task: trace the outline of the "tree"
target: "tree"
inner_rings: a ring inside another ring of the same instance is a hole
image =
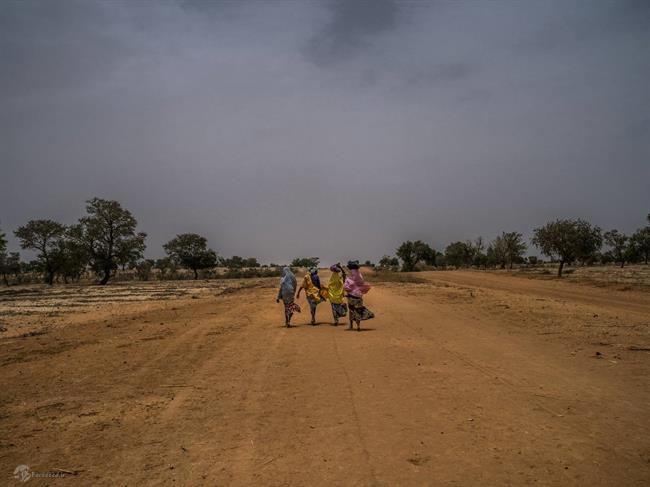
[[[415,271],[417,264],[421,261],[428,265],[435,266],[436,258],[436,251],[427,244],[419,240],[415,241],[407,241],[401,244],[396,251],[396,255],[402,260],[402,271],[406,272]]]
[[[647,265],[650,257],[650,226],[638,229],[632,236],[630,240],[630,246],[635,254]]]
[[[170,257],[164,257],[156,260],[154,265],[155,269],[159,270],[159,279],[163,280],[174,275],[177,269],[176,264]]]
[[[141,232],[136,234],[137,221],[128,210],[124,209],[118,201],[96,198],[87,201],[86,209],[88,216],[81,218],[72,233],[79,244],[83,246],[89,257],[91,268],[101,277],[100,284],[105,285],[109,280],[113,272],[118,267],[118,263],[128,255],[130,259],[140,259],[144,253],[146,234]]]
[[[507,263],[508,257],[508,253],[507,244],[505,240],[502,235],[496,237],[493,241],[488,249],[488,258],[493,266],[498,266],[502,269],[505,269]]]
[[[75,227],[71,227],[66,233],[65,238],[60,241],[57,256],[59,264],[58,267],[58,274],[63,277],[65,283],[68,283],[68,279],[75,281],[79,281],[86,268],[88,261],[88,254],[85,249],[75,237]]]
[[[391,257],[387,255],[384,255],[379,261],[378,266],[381,269],[389,270],[387,269],[393,270],[397,269],[399,266],[399,261],[397,257]]]
[[[291,263],[291,267],[306,267],[304,268],[318,267],[320,260],[318,257],[302,257],[300,258],[295,258]]]
[[[533,244],[539,248],[544,255],[551,257],[555,257],[559,259],[558,277],[561,277],[564,264],[573,262],[577,259],[587,259],[602,247],[602,237],[600,228],[592,225],[581,219],[559,219],[534,230]]]
[[[512,269],[513,263],[522,261],[527,247],[523,240],[523,234],[516,232],[502,232],[501,238],[503,242],[505,256],[505,260],[509,263],[509,268]]]
[[[447,265],[451,265],[456,267],[460,267],[469,265],[472,263],[474,255],[474,251],[471,243],[457,241],[450,244],[445,248],[445,261]]]
[[[21,267],[20,256],[18,252],[12,252],[7,255],[0,256],[0,274],[2,277],[4,282],[8,287],[9,283],[8,276],[12,274],[17,281],[21,272]]]
[[[1,271],[6,285],[9,285],[7,278],[7,273],[5,268],[7,259],[8,258],[7,253],[7,241],[4,233],[0,231],[0,273]]]
[[[6,256],[7,246],[7,241],[4,233],[0,231],[0,259],[4,256]]]
[[[44,275],[44,280],[49,286],[53,284],[55,275],[62,263],[61,256],[62,241],[66,231],[66,227],[58,222],[47,219],[42,220],[31,220],[25,225],[18,228],[14,233],[20,242],[21,248],[34,250],[38,252],[37,259]]]
[[[260,265],[256,257],[250,257],[248,258],[243,259],[243,267],[251,268],[255,268],[260,267]]]
[[[244,265],[245,259],[239,256],[235,255],[230,258],[224,258],[220,260],[220,264],[224,267],[226,267],[229,269],[239,269],[245,266]]]
[[[152,259],[145,259],[138,262],[133,266],[139,279],[143,281],[148,281],[150,277],[152,268],[153,268],[156,262]]]
[[[615,229],[604,233],[604,243],[610,247],[610,252],[613,261],[619,263],[622,269],[628,256],[628,243],[629,237]]]
[[[164,250],[172,261],[194,272],[194,279],[198,279],[198,270],[214,267],[217,263],[217,255],[215,251],[207,247],[207,239],[195,233],[178,234],[175,238],[163,245]]]

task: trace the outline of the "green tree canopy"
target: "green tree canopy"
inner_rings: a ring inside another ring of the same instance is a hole
[[[301,257],[299,258],[295,258],[291,263],[291,267],[306,267],[304,268],[318,267],[320,260],[318,257]]]
[[[650,226],[646,226],[646,227],[638,229],[632,236],[630,240],[630,246],[633,250],[634,254],[644,261],[647,266],[650,258]]]
[[[384,255],[379,261],[377,266],[381,269],[397,269],[399,266],[399,261],[397,257],[391,257],[387,255]]]
[[[445,249],[445,264],[457,267],[467,266],[472,264],[474,257],[474,250],[471,243],[457,241],[449,244]]]
[[[509,264],[510,269],[512,269],[514,263],[523,261],[523,256],[527,248],[526,244],[523,241],[523,234],[516,232],[503,232],[501,236],[503,243],[506,262]]]
[[[615,229],[614,229],[604,233],[603,238],[606,245],[610,247],[609,252],[613,261],[619,263],[622,269],[624,266],[625,262],[628,257],[628,243],[629,237]]]
[[[579,260],[587,260],[602,247],[602,237],[600,228],[592,225],[581,219],[558,219],[534,230],[533,244],[539,248],[544,255],[559,259],[558,277],[561,277],[564,264]]]
[[[418,263],[422,262],[432,266],[436,264],[436,251],[427,244],[420,240],[403,242],[396,251],[396,255],[402,260],[402,271],[409,272],[415,270]]]
[[[179,234],[173,239],[163,245],[164,250],[172,261],[194,272],[194,279],[198,279],[198,270],[214,267],[217,263],[217,255],[215,251],[207,247],[207,238],[194,233]]]
[[[97,198],[87,201],[86,211],[87,215],[79,220],[79,225],[74,228],[71,233],[79,244],[83,246],[88,255],[91,267],[101,277],[100,284],[105,285],[120,262],[127,254],[130,260],[135,261],[142,258],[145,248],[146,233],[136,233],[137,221],[128,210],[123,208],[119,202]]]
[[[44,275],[44,279],[47,284],[52,285],[54,281],[54,278],[62,263],[61,256],[61,251],[63,244],[63,239],[66,233],[66,228],[62,223],[47,219],[40,220],[31,220],[25,225],[18,228],[14,233],[20,242],[21,248],[38,251],[37,260]]]

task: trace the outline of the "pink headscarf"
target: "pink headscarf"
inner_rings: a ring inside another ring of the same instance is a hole
[[[350,269],[350,276],[345,279],[344,288],[345,292],[353,296],[360,298],[370,290],[371,286],[366,284],[361,274],[358,269]]]

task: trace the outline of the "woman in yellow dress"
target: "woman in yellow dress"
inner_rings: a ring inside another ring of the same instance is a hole
[[[332,273],[328,285],[328,298],[331,304],[334,322],[334,326],[338,326],[339,322],[339,318],[345,317],[347,314],[347,306],[344,302],[344,291],[343,286],[345,277],[345,273],[340,265],[341,264],[331,265],[330,270]]]
[[[296,298],[299,298],[300,292],[304,289],[308,303],[309,303],[311,315],[311,325],[316,325],[315,316],[317,305],[326,299],[327,293],[327,288],[321,285],[320,279],[318,275],[318,270],[315,266],[309,270],[309,271],[304,277],[301,285],[298,291]]]

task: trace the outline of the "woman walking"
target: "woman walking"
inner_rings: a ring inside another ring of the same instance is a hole
[[[343,285],[345,277],[345,273],[339,263],[330,267],[332,274],[328,283],[328,297],[331,304],[332,312],[334,320],[334,326],[338,326],[339,318],[345,317],[347,313],[347,306],[343,301],[344,296]]]
[[[344,287],[347,297],[349,312],[349,329],[353,329],[353,322],[357,323],[357,331],[360,331],[360,321],[374,318],[374,314],[367,308],[363,304],[363,295],[370,290],[371,286],[365,283],[362,275],[359,270],[359,266],[358,261],[349,261],[347,266],[350,270],[350,276],[345,279]]]
[[[300,313],[301,310],[298,304],[294,302],[294,295],[297,284],[295,276],[289,267],[283,267],[283,275],[280,281],[280,286],[276,300],[277,304],[281,298],[284,304],[285,318],[285,326],[290,328],[290,321],[294,312]]]
[[[303,281],[299,289],[296,297],[299,298],[300,292],[304,289],[308,303],[309,303],[311,315],[311,325],[316,325],[315,317],[317,305],[325,299],[324,295],[326,291],[321,284],[318,274],[318,270],[316,267],[312,267],[304,277]]]

